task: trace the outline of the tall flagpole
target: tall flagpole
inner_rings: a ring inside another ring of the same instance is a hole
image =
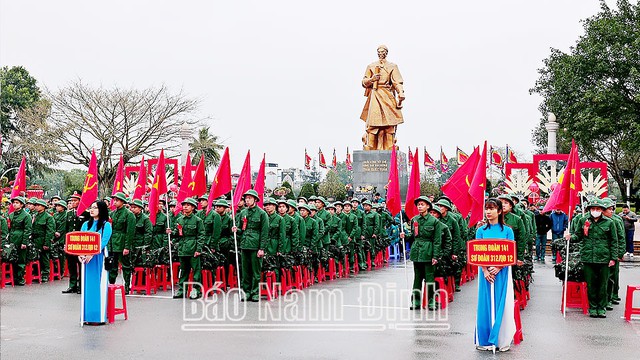
[[[565,263],[565,275],[564,279],[563,300],[563,318],[566,318],[566,307],[567,299],[568,277],[568,272],[569,256],[570,236],[569,237],[566,242]],[[570,230],[571,218],[569,215],[568,220],[568,225],[569,223],[568,229]],[[569,214],[573,216],[573,213],[570,208],[569,210]]]
[[[85,264],[83,260],[81,263],[81,269],[80,284],[82,297],[81,300],[81,307],[80,312],[81,310],[80,319],[80,326],[83,327],[84,323],[84,310],[85,306],[84,299],[86,295],[85,282]]]
[[[172,249],[171,234],[167,234],[168,238],[169,261],[170,278],[172,279],[170,280],[171,286],[171,291],[172,297],[174,294],[174,277],[173,268],[172,253]],[[165,194],[165,204],[167,205],[165,208],[165,212],[167,219],[167,228],[171,229],[170,219],[169,212],[169,206],[168,197],[166,193]]]
[[[238,287],[241,291],[242,287],[241,286],[241,278],[239,264],[238,246],[237,241],[237,235],[236,231],[233,231],[234,241],[235,252],[236,264],[236,271],[238,279]],[[236,217],[235,210],[235,204],[233,204],[234,195],[234,191],[232,187],[231,192],[231,197],[232,201],[231,205],[232,213],[232,219],[233,227],[237,229],[235,218]],[[241,295],[240,291],[239,294]]]

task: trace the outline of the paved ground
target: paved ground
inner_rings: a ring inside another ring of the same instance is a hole
[[[402,264],[392,264],[390,268],[360,274],[357,278],[341,279],[312,287],[313,290],[336,289],[342,291],[327,304],[328,297],[304,290],[305,297],[286,303],[238,303],[232,299],[219,300],[217,307],[207,306],[208,320],[183,321],[184,305],[191,319],[202,312],[203,307],[201,302],[142,297],[128,297],[129,321],[117,320],[115,324],[80,328],[78,324],[79,296],[59,293],[67,286],[62,282],[0,290],[0,358],[5,359],[64,358],[126,359],[141,358],[175,359],[200,356],[224,356],[229,359],[258,358],[265,359],[376,359],[389,358],[412,359],[480,359],[498,357],[515,359],[550,358],[584,359],[630,359],[637,353],[640,340],[640,319],[627,324],[622,318],[623,305],[619,305],[604,319],[592,319],[572,309],[564,320],[559,310],[561,290],[560,282],[553,277],[552,266],[548,264],[536,264],[535,280],[531,289],[532,300],[522,314],[525,341],[507,353],[495,355],[475,350],[473,342],[477,280],[466,284],[440,318],[426,318],[431,312],[412,312],[408,310],[408,297],[400,292],[412,278],[411,268],[406,278]],[[621,268],[621,285],[640,284],[640,266],[627,264]],[[224,305],[247,306],[241,321],[212,319],[215,313],[222,317]],[[296,321],[260,320],[260,316],[270,307],[285,310],[283,317],[300,319]],[[322,321],[312,315],[331,313],[332,321]],[[422,319],[410,319],[415,314],[422,314]],[[367,290],[360,288],[368,282]],[[640,293],[635,300],[640,304]]]

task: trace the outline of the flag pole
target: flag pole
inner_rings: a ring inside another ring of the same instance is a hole
[[[568,272],[569,256],[570,236],[567,240],[566,244],[565,261],[565,275],[564,279],[563,300],[563,318],[566,318],[566,310],[568,281]],[[571,220],[573,213],[570,208],[569,210],[568,225],[569,223],[568,229],[571,230],[570,229]]]
[[[81,263],[81,270],[80,283],[82,298],[80,299],[81,301],[80,314],[80,326],[83,327],[84,325],[84,310],[85,306],[84,299],[86,295],[85,282],[85,264],[83,260]]]
[[[172,250],[171,234],[167,234],[168,238],[169,261],[170,279],[171,287],[171,291],[172,297],[174,294],[174,275],[173,271]],[[167,218],[167,228],[171,229],[171,224],[170,222],[168,197],[166,193],[165,194],[165,204],[167,205],[165,209],[165,213]]]
[[[235,251],[236,267],[236,271],[238,279],[238,288],[240,289],[239,294],[241,296],[242,287],[241,286],[241,278],[239,264],[238,246],[237,241],[237,232],[233,230],[234,243]],[[235,204],[233,204],[234,195],[234,191],[232,187],[231,192],[231,196],[230,194],[232,201],[231,207],[232,213],[232,221],[233,227],[237,229],[235,218],[236,217],[235,210]],[[230,275],[233,276],[233,274]]]

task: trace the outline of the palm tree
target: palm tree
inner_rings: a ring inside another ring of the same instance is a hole
[[[202,155],[204,155],[206,164],[209,166],[216,166],[219,164],[221,157],[220,151],[225,147],[218,143],[218,136],[209,133],[209,127],[203,127],[198,132],[198,138],[192,137],[192,142],[189,144],[190,150],[194,155],[194,162],[199,162]]]

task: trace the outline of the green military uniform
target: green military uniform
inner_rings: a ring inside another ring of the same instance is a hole
[[[0,214],[0,246],[4,245],[8,237],[9,232],[7,219],[5,218],[4,214]]]
[[[618,214],[613,213],[610,219],[613,220],[616,226],[617,238],[616,250],[612,249],[616,257],[615,265],[609,268],[610,274],[607,290],[608,294],[609,303],[607,306],[607,310],[613,310],[612,304],[618,304],[620,299],[618,295],[619,289],[619,259],[621,259],[626,251],[626,233],[624,229],[624,224],[622,219]],[[612,208],[615,212],[615,202],[609,198],[602,199],[607,207],[608,208]]]
[[[599,218],[595,219],[589,214],[584,214],[576,224],[576,232],[571,234],[571,240],[580,243],[580,256],[583,263],[585,280],[587,284],[587,291],[589,303],[589,314],[593,317],[606,317],[606,308],[609,300],[607,290],[607,286],[609,278],[609,262],[617,260],[617,233],[616,226],[614,221],[601,215]],[[597,199],[592,201],[588,204],[587,210],[598,206],[604,210],[607,207],[603,201]],[[589,225],[585,226],[588,220]]]
[[[204,225],[201,219],[193,213],[189,215],[184,215],[178,218],[173,228],[172,234],[178,241],[178,253],[180,264],[180,274],[178,286],[178,290],[174,297],[179,298],[183,297],[184,284],[189,278],[191,272],[193,271],[193,282],[198,283],[202,283],[202,271],[200,257],[195,254],[202,253],[205,240],[205,234]],[[197,204],[194,199],[191,198],[184,200],[183,204],[188,203],[197,208]],[[201,288],[195,285],[196,297],[201,297]]]
[[[23,244],[25,247],[29,245],[32,232],[32,220],[30,215],[23,209],[12,212],[9,216],[9,220],[11,227],[9,230],[9,241],[14,244],[18,255],[16,262],[12,264],[15,276],[14,280],[15,284],[21,286],[25,284],[24,278],[26,265],[27,249],[22,249]],[[11,199],[12,203],[16,199],[25,204],[25,199],[21,197]]]
[[[356,243],[360,238],[360,229],[357,216],[352,212],[347,213],[343,211],[342,224],[343,230],[345,234],[345,242],[347,249],[349,256],[349,263],[358,266],[357,264],[354,264],[354,259],[355,247]]]
[[[434,293],[430,289],[429,284],[435,283],[433,259],[438,260],[442,257],[442,247],[443,225],[439,220],[427,213],[416,215],[411,221],[411,226],[414,238],[410,255],[410,260],[414,262],[414,278],[412,296],[413,309],[420,307],[422,284],[425,280],[427,284],[427,296],[430,310],[435,309]],[[415,200],[416,205],[420,200],[430,204],[428,198],[422,196]]]
[[[434,205],[444,207],[447,211],[446,215],[442,215],[440,219],[447,227],[450,233],[451,241],[451,252],[447,254],[448,258],[447,260],[451,259],[451,254],[461,258],[464,254],[464,250],[466,243],[462,236],[461,230],[467,230],[460,228],[460,220],[464,221],[461,216],[457,216],[453,211],[453,206],[447,199],[441,199]],[[452,274],[455,280],[455,291],[460,291],[460,284],[462,269],[460,268],[455,270]],[[443,251],[445,248],[443,245]]]
[[[363,218],[363,222],[361,230],[361,243],[359,247],[358,255],[360,264],[359,265],[361,269],[367,269],[366,257],[365,248],[365,242],[369,243],[371,251],[375,251],[375,241],[378,235],[380,226],[380,219],[376,212],[372,211],[365,211]],[[367,199],[363,204],[369,203]]]
[[[301,216],[304,227],[304,237],[301,236],[301,247],[310,248],[316,248],[319,241],[319,233],[317,221],[309,215],[305,217]],[[310,213],[310,207],[306,204],[300,204],[298,208],[303,208],[307,210],[308,213]]]
[[[69,274],[69,288],[62,293],[68,293],[79,292],[80,290],[79,278],[80,264],[77,256],[66,254],[65,257]],[[89,215],[86,211],[80,214],[77,213],[77,209],[74,208],[66,212],[66,233],[76,231],[80,231],[84,222],[88,220]],[[70,197],[73,198],[80,199],[80,195],[75,193]]]
[[[58,247],[63,248],[66,237],[66,216],[67,218],[66,209],[66,202],[60,200],[56,205],[56,210],[53,215],[56,226],[54,237],[53,247]],[[64,256],[59,257],[60,267],[60,273],[62,274],[65,267],[65,260]],[[64,210],[62,211],[56,211],[61,205]]]
[[[259,283],[261,275],[261,258],[257,257],[260,250],[265,251],[268,244],[269,232],[269,218],[265,211],[256,206],[246,207],[238,214],[240,221],[240,228],[238,231],[241,237],[240,244],[242,251],[242,289],[247,297],[252,301],[259,301]],[[248,190],[242,197],[250,196],[254,197],[257,204],[259,197],[255,190]]]
[[[216,244],[216,240],[214,237],[214,245],[226,258],[226,262],[225,267],[234,262],[232,251],[235,251],[234,240],[232,230],[232,219],[230,214],[225,211],[220,217],[220,234]],[[227,201],[223,199],[219,199],[214,204],[214,208],[221,207],[226,209],[230,206]]]
[[[288,204],[290,211],[289,215],[293,217],[294,223],[298,228],[298,239],[292,238],[291,249],[292,252],[300,252],[302,245],[306,239],[306,226],[305,221],[297,210],[297,204],[292,200],[288,200]],[[292,209],[293,213],[290,213]]]
[[[283,254],[289,254],[292,250],[293,243],[299,243],[299,229],[296,220],[292,216],[286,213],[281,216],[285,234],[284,235],[283,241],[279,243],[278,247],[277,252]],[[287,210],[289,209],[289,205],[287,200],[279,200],[277,205],[283,204],[287,205]]]
[[[310,204],[309,207],[311,211],[311,218],[316,221],[317,225],[317,241],[310,241],[310,246],[311,250],[315,252],[319,252],[323,247],[326,238],[328,238],[328,234],[326,233],[325,224],[321,218],[317,217],[317,212],[314,216],[315,206],[312,204]]]
[[[156,215],[156,222],[153,226],[153,231],[152,249],[156,249],[166,247],[168,246],[168,237],[166,233],[166,229],[170,226],[167,222],[167,217],[164,212],[159,211]]]
[[[122,250],[126,249],[130,251],[133,249],[133,240],[136,233],[137,221],[133,213],[124,206],[111,212],[112,226],[112,234],[108,248],[109,252],[113,254],[117,265],[119,261],[122,265],[122,270],[125,288],[125,292],[129,293],[131,275],[133,268],[131,261],[131,253],[124,255]],[[109,284],[115,284],[118,273],[118,268],[117,266],[109,272]],[[127,202],[126,197],[123,193],[117,193],[114,197]]]
[[[46,209],[41,212],[35,211],[32,227],[32,242],[39,251],[39,260],[41,271],[42,281],[46,283],[49,279],[50,267],[50,257],[52,244],[55,234],[55,221],[51,215],[46,210],[47,203],[43,200],[39,199],[37,205],[42,206]]]
[[[329,239],[331,244],[339,247],[343,246],[343,240],[344,234],[342,226],[342,221],[338,215],[330,215],[328,221],[325,225],[325,230],[328,234]]]
[[[325,206],[319,209],[314,217],[318,222],[320,235],[322,244],[325,247],[330,244],[330,237],[328,231],[325,229],[329,220],[331,215],[325,208],[328,204],[324,198],[320,197],[316,199],[316,204],[319,200]],[[317,220],[320,218],[321,222]],[[310,207],[312,211],[314,209]]]
[[[141,212],[140,214],[136,215],[134,213],[135,221],[135,231],[131,245],[132,246],[124,246],[128,249],[132,249],[136,247],[147,246],[147,250],[150,250],[153,243],[153,226],[149,218],[145,213]]]
[[[205,232],[205,243],[210,249],[214,250],[218,250],[218,245],[220,241],[221,225],[221,217],[217,212],[212,209],[209,213],[200,217],[203,221],[204,228]],[[206,209],[204,209],[196,215],[206,213]]]
[[[285,224],[281,216],[275,211],[271,214],[267,214],[268,216],[269,229],[267,241],[265,249],[266,254],[271,255],[276,255],[280,246],[285,242],[285,235],[286,233]],[[265,206],[269,204],[276,205],[275,201],[272,199],[267,199],[264,203]]]

